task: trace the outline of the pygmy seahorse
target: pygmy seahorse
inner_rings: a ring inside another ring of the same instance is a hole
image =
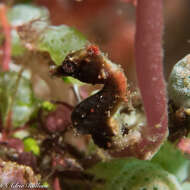
[[[83,134],[90,134],[96,144],[100,147],[107,149],[121,149],[126,146],[128,142],[127,137],[129,130],[123,121],[122,123],[118,116],[123,109],[128,107],[128,102],[129,92],[127,84],[127,80],[125,75],[121,67],[113,63],[94,45],[91,45],[79,50],[71,53],[66,57],[61,66],[58,66],[55,71],[53,75],[60,76],[71,76],[83,82],[93,84],[103,84],[104,86],[100,91],[93,95],[89,97],[77,105],[72,113],[71,117],[73,125],[77,130]]]

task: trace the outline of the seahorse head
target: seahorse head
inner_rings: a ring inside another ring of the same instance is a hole
[[[54,75],[70,76],[78,79],[83,82],[95,84],[102,84],[107,78],[108,74],[106,70],[108,69],[104,68],[104,64],[106,67],[105,61],[102,55],[97,47],[92,45],[71,53],[67,55],[62,64],[56,68],[56,70],[54,73]]]

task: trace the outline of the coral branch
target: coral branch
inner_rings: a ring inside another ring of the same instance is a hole
[[[5,5],[1,3],[0,6],[0,22],[2,26],[5,36],[4,54],[3,63],[3,69],[5,70],[9,70],[9,65],[11,57],[11,28],[6,16],[6,12],[7,12]]]
[[[137,14],[136,45],[135,55],[136,57],[136,63],[138,82],[142,97],[147,118],[147,126],[142,127],[142,138],[140,142],[131,147],[127,147],[124,151],[121,152],[120,156],[127,156],[129,155],[136,156],[143,159],[150,159],[153,155],[159,148],[162,143],[165,139],[168,133],[167,101],[166,94],[166,88],[164,80],[162,62],[163,57],[162,54],[162,44],[163,22],[163,4],[162,0],[138,0],[137,10]]]

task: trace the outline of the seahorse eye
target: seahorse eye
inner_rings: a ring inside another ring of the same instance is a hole
[[[62,68],[64,72],[70,75],[75,73],[77,69],[76,66],[77,65],[73,62],[69,60],[65,60],[62,65]]]

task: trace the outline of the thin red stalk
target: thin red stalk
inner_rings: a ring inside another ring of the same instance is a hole
[[[3,31],[5,35],[5,39],[4,52],[3,65],[3,69],[5,70],[9,70],[9,65],[11,58],[11,27],[7,19],[6,14],[7,10],[4,4],[0,4],[0,20],[3,30]]]
[[[158,149],[167,136],[168,132],[167,102],[166,93],[166,87],[163,74],[163,58],[162,45],[163,23],[163,0],[138,0],[136,14],[137,21],[135,49],[136,67],[138,82],[142,97],[145,111],[147,119],[147,126],[142,127],[141,136],[141,140],[137,143],[132,146],[128,147],[120,153],[120,156],[134,156],[138,157],[142,159],[150,159],[153,155]]]
[[[13,126],[12,125],[12,111],[14,103],[14,102],[18,88],[21,77],[23,71],[23,67],[19,72],[18,74],[18,78],[17,76],[15,87],[12,95],[10,104],[8,108],[8,111],[7,116],[5,121],[5,125],[3,129],[3,135],[2,135],[4,139],[8,136],[9,136]]]
[[[11,121],[12,123],[12,111],[10,110],[9,109],[5,123],[5,127],[3,129],[2,135],[2,139],[4,139],[4,140],[8,137],[11,130],[12,125]]]
[[[60,183],[59,182],[59,178],[57,176],[54,180],[53,185],[53,189],[56,190],[61,190]]]

